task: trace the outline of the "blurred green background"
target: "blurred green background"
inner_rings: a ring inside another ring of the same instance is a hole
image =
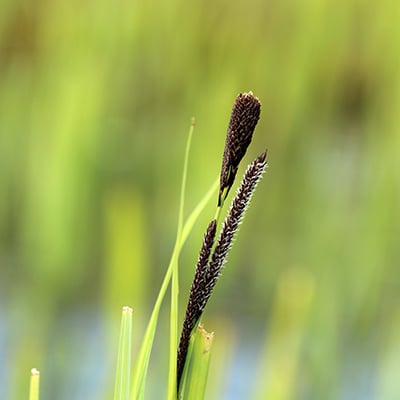
[[[42,399],[107,399],[112,395],[121,307],[128,304],[134,308],[134,338],[136,350],[168,264],[175,236],[183,153],[191,116],[197,120],[189,168],[186,210],[188,214],[219,173],[227,124],[235,95],[251,89],[262,101],[262,116],[244,163],[249,162],[267,146],[270,166],[255,195],[223,275],[208,306],[203,322],[215,335],[208,399],[400,399],[400,269],[400,4],[392,0],[373,2],[339,0],[159,1],[2,1],[0,18],[0,399],[27,399],[30,368],[41,370]],[[163,398],[167,373],[168,307],[166,303],[152,356],[147,398]],[[215,210],[214,200],[202,215],[181,256],[181,311],[182,315],[203,233]]]

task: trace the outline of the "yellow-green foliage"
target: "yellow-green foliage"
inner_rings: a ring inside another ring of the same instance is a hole
[[[240,92],[253,90],[262,101],[262,117],[244,166],[258,155],[260,148],[269,147],[268,179],[260,187],[230,257],[230,265],[207,311],[206,327],[217,332],[214,349],[224,344],[224,329],[209,322],[222,319],[229,326],[232,352],[226,364],[212,359],[210,373],[219,364],[220,388],[209,386],[208,399],[232,388],[232,363],[237,366],[241,355],[252,362],[251,394],[271,370],[257,356],[265,344],[274,343],[273,357],[278,363],[284,341],[275,339],[283,324],[276,310],[286,310],[289,327],[295,327],[292,360],[284,360],[290,371],[290,392],[300,398],[331,399],[360,397],[371,392],[381,399],[396,399],[400,390],[398,377],[400,292],[399,283],[400,155],[400,8],[396,1],[362,2],[344,0],[148,1],[1,1],[0,20],[0,326],[1,360],[0,397],[12,400],[27,398],[29,380],[27,372],[35,365],[42,373],[41,398],[78,398],[84,392],[99,400],[112,398],[118,339],[118,309],[127,304],[135,308],[134,358],[166,270],[175,237],[181,173],[187,127],[193,114],[197,120],[188,172],[186,211],[191,210],[218,175],[232,100]],[[180,258],[180,310],[184,307],[204,229],[216,210],[213,203],[199,220]],[[160,333],[149,371],[149,399],[167,388],[168,353],[168,312],[161,311]],[[299,271],[299,290],[287,291],[287,306],[283,307],[281,289],[293,270]],[[303,304],[302,317],[292,322],[294,296],[303,296],[304,276],[310,302]],[[256,348],[246,352],[248,335]]]

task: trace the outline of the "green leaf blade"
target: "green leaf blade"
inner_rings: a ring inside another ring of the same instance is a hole
[[[213,333],[207,333],[203,327],[200,324],[192,334],[186,362],[182,377],[179,396],[179,400],[203,400],[205,397],[206,386],[207,382],[210,358],[214,335]]]
[[[170,348],[169,367],[168,390],[168,400],[175,400],[177,391],[177,362],[176,362],[178,334],[178,307],[179,285],[179,273],[178,262],[180,250],[175,255],[172,265],[172,279],[171,300],[170,323]],[[194,119],[193,119],[189,130],[185,153],[181,187],[180,202],[176,242],[179,245],[182,241],[183,218],[185,197],[186,183],[190,149],[194,128]]]
[[[129,400],[130,388],[131,364],[132,338],[132,308],[125,306],[122,310],[122,314],[120,334],[118,356],[115,384],[114,395],[114,400]]]
[[[30,386],[29,396],[29,400],[39,400],[39,396],[40,376],[40,372],[35,368],[34,367],[31,371]]]
[[[219,178],[212,185],[187,218],[182,230],[180,243],[175,243],[174,250],[165,276],[149,321],[135,364],[132,380],[131,400],[140,400],[144,398],[144,392],[148,366],[158,320],[160,308],[169,284],[172,275],[172,271],[174,260],[180,252],[189,235],[202,211],[203,211],[210,200],[215,194],[219,185]]]

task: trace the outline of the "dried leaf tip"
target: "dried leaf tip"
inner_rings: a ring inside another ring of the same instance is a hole
[[[247,93],[240,93],[237,97],[233,106],[227,132],[225,147],[223,157],[220,179],[220,189],[218,201],[218,206],[220,206],[227,196],[233,184],[238,168],[240,162],[245,154],[248,147],[252,139],[252,136],[260,116],[261,108],[261,104],[258,98],[256,98],[251,91]]]

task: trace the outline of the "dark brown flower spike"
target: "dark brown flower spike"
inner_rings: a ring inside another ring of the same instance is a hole
[[[231,248],[233,240],[238,230],[256,187],[267,167],[266,157],[267,151],[265,151],[249,165],[242,180],[241,184],[231,205],[230,210],[224,222],[217,242],[209,263],[207,267],[207,271],[204,278],[204,288],[202,302],[199,306],[200,316],[204,309],[226,261],[228,253]]]
[[[177,371],[177,382],[179,386],[186,359],[191,333],[199,320],[220,274],[237,231],[257,185],[261,178],[267,166],[266,159],[266,150],[255,160],[249,165],[244,176],[241,184],[233,201],[229,212],[224,222],[217,242],[214,250],[210,258],[216,232],[216,220],[211,221],[207,229],[196,267],[195,275],[190,292],[189,299],[182,331],[178,350]]]
[[[233,183],[241,160],[245,154],[248,147],[251,141],[253,133],[260,116],[261,106],[260,101],[251,92],[239,94],[235,101],[232,111],[228,127],[220,177],[220,189],[218,201],[220,207],[226,198]]]
[[[204,289],[204,276],[206,272],[207,263],[208,263],[216,232],[216,220],[212,220],[207,229],[197,263],[193,282],[191,288],[187,307],[178,349],[177,366],[177,373],[178,387],[183,370],[187,354],[190,336],[201,314],[199,307],[202,302],[202,298]]]

